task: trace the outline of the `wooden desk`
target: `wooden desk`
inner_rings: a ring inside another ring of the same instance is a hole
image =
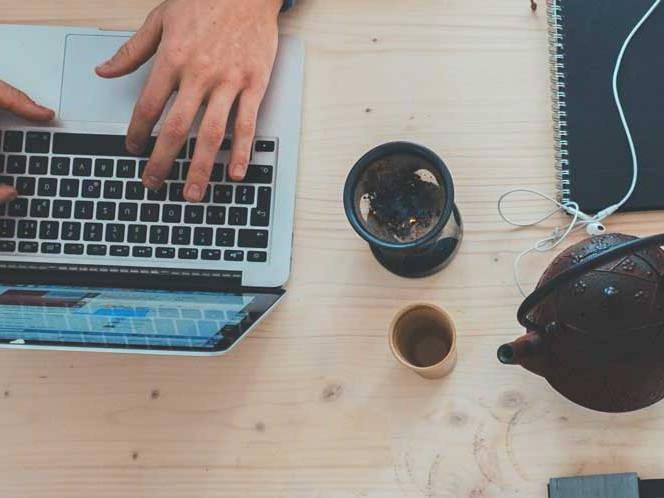
[[[645,478],[663,475],[664,403],[632,415],[604,416],[574,406],[549,389],[544,381],[520,369],[500,366],[495,359],[496,346],[523,333],[514,319],[519,296],[512,282],[512,257],[546,230],[513,231],[498,219],[494,203],[508,187],[529,186],[554,192],[545,7],[533,16],[526,0],[301,0],[298,9],[283,18],[284,31],[298,33],[307,41],[307,74],[293,274],[287,300],[272,317],[231,355],[222,359],[193,359],[40,352],[0,352],[0,497],[162,497],[417,498],[544,497],[548,477],[585,473],[635,471]],[[454,264],[438,276],[418,281],[404,280],[388,274],[374,262],[366,245],[352,232],[342,213],[341,191],[348,168],[371,146],[394,139],[415,139],[441,153],[455,175],[459,205],[466,223],[466,238]],[[445,381],[426,381],[400,367],[390,356],[385,333],[392,315],[409,301],[434,301],[454,314],[460,333],[458,369]],[[154,0],[1,0],[2,21],[137,28]],[[661,229],[661,214],[615,217],[610,228],[645,235]],[[523,275],[534,282],[547,263],[549,257],[531,260]],[[549,206],[525,200],[518,207],[526,212]]]

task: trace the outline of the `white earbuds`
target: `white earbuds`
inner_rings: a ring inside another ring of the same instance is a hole
[[[586,227],[586,232],[591,236],[596,236],[604,234],[606,230],[605,226],[600,222],[595,222],[588,224]]]

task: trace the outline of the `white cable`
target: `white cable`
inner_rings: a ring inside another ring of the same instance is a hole
[[[535,226],[547,220],[560,211],[566,212],[573,218],[565,228],[559,227],[549,236],[536,242],[533,246],[523,251],[515,258],[513,270],[515,282],[520,293],[525,297],[526,294],[520,282],[519,271],[519,264],[524,257],[533,252],[545,252],[553,249],[560,244],[574,231],[584,228],[591,234],[595,235],[604,231],[603,221],[624,206],[630,199],[637,185],[639,169],[637,152],[621,101],[618,86],[618,80],[624,56],[633,38],[662,1],[656,0],[631,31],[625,40],[619,52],[614,68],[612,80],[612,87],[614,99],[631,153],[633,173],[630,186],[621,200],[613,204],[594,215],[589,215],[581,211],[577,203],[569,201],[562,203],[551,197],[536,190],[524,188],[512,189],[501,196],[498,201],[498,212],[501,218],[509,224],[520,228]],[[503,205],[505,199],[516,193],[523,193],[532,194],[550,201],[556,206],[551,212],[536,220],[524,223],[512,220],[504,214]]]

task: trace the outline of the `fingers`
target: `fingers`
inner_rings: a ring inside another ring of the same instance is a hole
[[[168,175],[178,154],[183,147],[188,137],[189,131],[204,97],[204,92],[192,86],[185,85],[180,91],[162,126],[153,151],[145,170],[143,178],[143,182],[146,187],[155,190],[160,188]]]
[[[114,78],[128,74],[136,70],[152,56],[156,51],[160,43],[162,31],[162,22],[160,9],[155,9],[149,14],[141,28],[126,42],[119,49],[111,58],[97,67],[96,72],[100,77],[109,78]]]
[[[0,204],[4,204],[13,200],[17,197],[17,191],[12,187],[4,184],[0,184]]]
[[[161,62],[157,60],[147,80],[133,111],[127,133],[126,147],[129,152],[138,155],[144,151],[151,134],[176,86],[175,75]]]
[[[257,114],[259,109],[263,94],[250,89],[244,91],[240,97],[239,102],[234,129],[231,156],[229,167],[229,173],[232,180],[239,181],[244,180],[251,155],[251,150],[255,134]]]
[[[190,167],[184,194],[186,200],[192,202],[198,202],[202,200],[208,185],[214,163],[225,133],[230,109],[238,93],[230,87],[226,86],[220,88],[213,93],[208,102],[207,108],[197,136],[196,147]]]
[[[0,109],[4,109],[20,117],[33,121],[51,121],[54,117],[54,111],[36,103],[23,92],[0,80]]]

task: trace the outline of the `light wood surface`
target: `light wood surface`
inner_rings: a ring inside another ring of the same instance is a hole
[[[576,407],[552,391],[543,380],[520,369],[498,365],[494,352],[500,344],[523,333],[514,318],[520,298],[512,282],[511,265],[515,254],[550,229],[514,231],[499,221],[495,206],[498,196],[509,187],[528,186],[554,192],[545,7],[533,16],[525,0],[302,0],[298,8],[283,18],[283,31],[301,34],[307,45],[305,107],[297,201],[294,266],[286,300],[261,328],[230,355],[221,359],[187,359],[42,352],[0,352],[0,497],[164,497],[472,498],[545,497],[548,478],[585,473],[636,471],[643,477],[664,477],[664,403],[632,415],[601,415]],[[462,249],[453,264],[441,274],[418,282],[389,275],[374,262],[366,245],[351,231],[342,211],[341,192],[346,173],[357,158],[372,146],[394,139],[411,139],[438,151],[452,169],[466,231]],[[426,381],[399,365],[390,354],[386,335],[391,318],[400,308],[413,301],[431,301],[452,313],[458,329],[459,364],[451,376],[441,381]],[[154,0],[0,0],[2,21],[137,28]],[[611,230],[648,235],[662,229],[661,213],[614,217]],[[535,281],[551,256],[531,259],[523,271],[526,281]],[[541,212],[549,206],[523,199],[516,206],[525,214]]]

